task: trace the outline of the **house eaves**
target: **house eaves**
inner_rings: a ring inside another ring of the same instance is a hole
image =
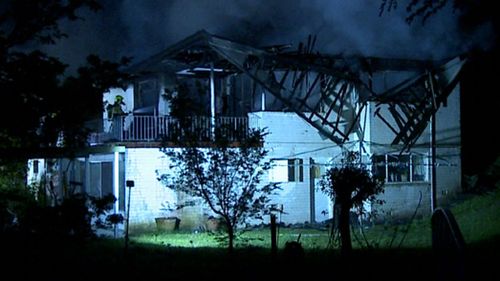
[[[197,77],[208,77],[209,72],[219,77],[235,73],[244,73],[311,125],[322,135],[341,145],[347,141],[351,133],[362,134],[359,122],[362,111],[368,101],[376,102],[380,105],[388,105],[391,115],[377,115],[395,134],[393,145],[401,143],[408,147],[412,145],[421,134],[431,115],[437,111],[441,103],[446,103],[446,99],[456,85],[458,74],[464,62],[463,58],[452,59],[447,62],[385,58],[333,55],[323,55],[313,51],[315,40],[310,38],[306,46],[300,44],[298,51],[287,51],[287,45],[278,45],[273,47],[259,48],[239,43],[201,30],[131,68],[136,73],[163,71],[180,75],[189,75]],[[385,92],[375,93],[366,77],[370,80],[373,73],[387,71],[404,71],[416,73],[415,75]],[[312,99],[312,93],[317,91],[322,82],[323,86],[320,98]],[[326,105],[327,111],[320,111],[321,105]],[[353,90],[358,97],[352,98],[350,94]],[[306,77],[313,77],[310,84]],[[431,100],[436,100],[437,104],[430,104]],[[304,90],[305,96],[297,95]],[[348,124],[343,130],[341,124]],[[394,128],[393,123],[398,124],[398,128]]]

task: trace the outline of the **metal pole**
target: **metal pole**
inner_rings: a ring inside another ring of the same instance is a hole
[[[435,212],[437,205],[437,191],[436,193],[437,186],[436,163],[436,120],[435,115],[437,107],[433,81],[432,75],[429,71],[429,85],[432,97],[431,101],[432,103],[431,128],[431,187],[431,212]]]
[[[265,104],[266,104],[265,93],[266,92],[262,91],[261,96],[261,111],[265,111],[265,107],[266,109]]]
[[[214,66],[212,61],[210,64],[210,95],[211,115],[211,137],[213,141],[215,138],[215,98],[214,79]]]
[[[114,152],[113,167],[113,192],[116,199],[115,203],[114,204],[114,214],[118,213],[119,209],[119,199],[120,201],[119,194],[119,161],[120,159],[118,150]]]
[[[315,223],[315,173],[315,163],[312,157],[309,160],[309,172],[310,198],[310,220],[311,224]]]
[[[132,183],[134,182],[130,183],[131,181],[127,181],[127,187],[129,188],[128,195],[127,210],[126,221],[125,240],[125,253],[126,255],[128,251],[129,237],[129,221],[130,209],[131,193],[131,189],[133,186],[134,184]]]
[[[436,131],[435,126],[436,128],[435,112],[434,112],[431,117],[431,212],[435,211],[437,207],[436,192],[437,186],[436,165]]]

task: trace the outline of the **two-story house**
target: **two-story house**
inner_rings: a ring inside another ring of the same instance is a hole
[[[121,110],[111,112],[111,106],[103,113],[103,131],[92,134],[87,155],[78,158],[50,161],[39,159],[30,161],[30,175],[32,179],[53,181],[60,197],[69,192],[84,192],[98,196],[111,193],[118,197],[114,211],[124,212],[127,207],[126,199],[130,198],[130,225],[154,225],[155,218],[173,215],[180,217],[181,227],[196,228],[204,224],[206,208],[192,205],[173,214],[166,210],[182,197],[161,184],[157,178],[160,173],[168,173],[169,158],[158,148],[179,127],[176,119],[170,116],[172,110],[167,95],[190,95],[193,104],[182,109],[191,116],[192,128],[198,132],[201,140],[209,141],[214,128],[222,125],[240,129],[244,133],[249,127],[268,128],[264,146],[269,150],[268,160],[274,163],[265,181],[281,182],[282,189],[272,202],[282,207],[281,221],[288,223],[321,222],[331,217],[332,201],[317,189],[320,176],[329,168],[339,164],[346,150],[360,152],[362,164],[371,168],[372,172],[385,178],[385,193],[379,196],[387,203],[382,206],[366,206],[378,209],[383,216],[406,217],[416,210],[421,214],[430,212],[433,199],[438,202],[461,191],[460,133],[460,95],[457,77],[463,62],[461,58],[439,61],[426,61],[321,55],[312,51],[315,39],[293,51],[284,44],[258,48],[200,31],[163,51],[129,68],[133,78],[124,89],[112,89],[103,96],[105,104],[116,106]],[[126,188],[125,180],[134,180],[134,187]]]

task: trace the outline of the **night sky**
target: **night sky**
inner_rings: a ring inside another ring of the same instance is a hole
[[[488,1],[477,1],[479,9],[470,14],[482,20],[464,23],[461,11],[452,9],[454,1],[450,0],[444,8],[427,20],[424,25],[419,17],[410,26],[405,20],[408,15],[405,8],[408,1],[399,1],[397,9],[379,15],[381,1],[353,0],[297,0],[291,1],[271,0],[173,0],[169,1],[157,0],[105,0],[101,11],[96,13],[82,9],[79,14],[85,21],[62,22],[62,29],[70,36],[54,45],[42,46],[43,50],[67,63],[71,74],[83,62],[88,54],[96,54],[106,59],[117,60],[123,56],[132,57],[132,65],[164,49],[201,29],[220,36],[256,46],[279,44],[291,44],[296,48],[299,42],[306,42],[307,35],[317,35],[316,50],[324,53],[420,59],[445,59],[474,50],[477,60],[466,67],[467,80],[462,82],[462,124],[464,164],[465,173],[472,174],[488,166],[500,153],[499,138],[493,134],[491,125],[499,121],[496,112],[496,103],[492,101],[492,89],[497,87],[496,83],[499,67],[498,36],[495,32],[500,26],[495,10]]]
[[[492,30],[490,24],[483,24],[465,32],[459,27],[458,12],[453,12],[452,5],[448,5],[424,24],[419,19],[410,25],[405,22],[406,13],[403,0],[397,9],[379,16],[380,1],[354,0],[350,1],[338,0],[325,1],[317,0],[274,1],[264,0],[212,0],[208,1],[196,0],[174,0],[170,1],[156,0],[137,1],[133,0],[106,0],[101,11],[97,13],[81,9],[80,14],[86,21],[63,22],[63,30],[70,36],[53,46],[43,47],[51,54],[57,56],[73,67],[83,62],[87,54],[93,53],[105,58],[115,60],[123,56],[129,56],[134,58],[133,62],[137,62],[202,29],[214,34],[253,45],[290,44],[297,46],[299,42],[306,40],[309,34],[317,35],[317,51],[329,53],[359,54],[369,56],[426,59],[440,59],[457,55],[475,47],[488,48]]]

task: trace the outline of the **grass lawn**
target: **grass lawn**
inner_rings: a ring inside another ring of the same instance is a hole
[[[486,194],[470,198],[454,204],[450,207],[461,230],[467,244],[477,244],[496,239],[500,234],[500,190],[496,190]],[[361,229],[355,229],[352,234],[353,238],[353,247],[360,249],[366,248],[367,243],[375,248],[384,249],[406,248],[410,249],[419,248],[432,248],[430,217],[414,220],[411,224],[389,225],[376,225],[372,227]],[[169,233],[143,233],[132,236],[133,243],[177,247],[195,248],[200,247],[224,247],[225,245],[217,240],[218,235],[208,232],[173,232]],[[321,229],[305,228],[291,228],[279,227],[278,247],[282,249],[287,241],[296,241],[299,235],[301,235],[300,241],[305,249],[310,250],[327,249],[329,244],[329,230],[325,228]],[[252,246],[270,248],[270,228],[258,228],[244,232],[236,242],[236,247],[247,247]]]
[[[41,241],[19,237],[2,237],[1,242],[2,272],[12,279],[32,279],[33,273],[38,278],[56,280],[92,280],[108,278],[131,279],[161,278],[171,280],[213,279],[234,280],[258,280],[296,278],[300,275],[306,275],[310,278],[324,278],[344,280],[349,279],[357,280],[366,278],[377,279],[402,280],[409,279],[437,280],[441,271],[431,247],[430,218],[416,220],[410,225],[379,225],[364,230],[367,238],[373,246],[370,250],[353,238],[355,251],[349,259],[341,258],[337,249],[328,248],[328,230],[304,228],[279,228],[279,251],[276,257],[270,255],[270,230],[265,228],[245,232],[237,242],[235,251],[231,254],[216,240],[217,236],[207,233],[145,233],[131,236],[129,247],[125,254],[123,239],[100,239],[79,243],[72,241]],[[452,206],[452,210],[461,229],[467,245],[467,251],[460,268],[466,269],[466,278],[475,279],[477,274],[486,275],[487,280],[500,280],[500,275],[496,269],[500,248],[500,190],[465,200]],[[304,259],[287,259],[282,250],[286,241],[295,241],[300,233],[302,246],[306,249]],[[359,237],[359,228],[354,234]]]

